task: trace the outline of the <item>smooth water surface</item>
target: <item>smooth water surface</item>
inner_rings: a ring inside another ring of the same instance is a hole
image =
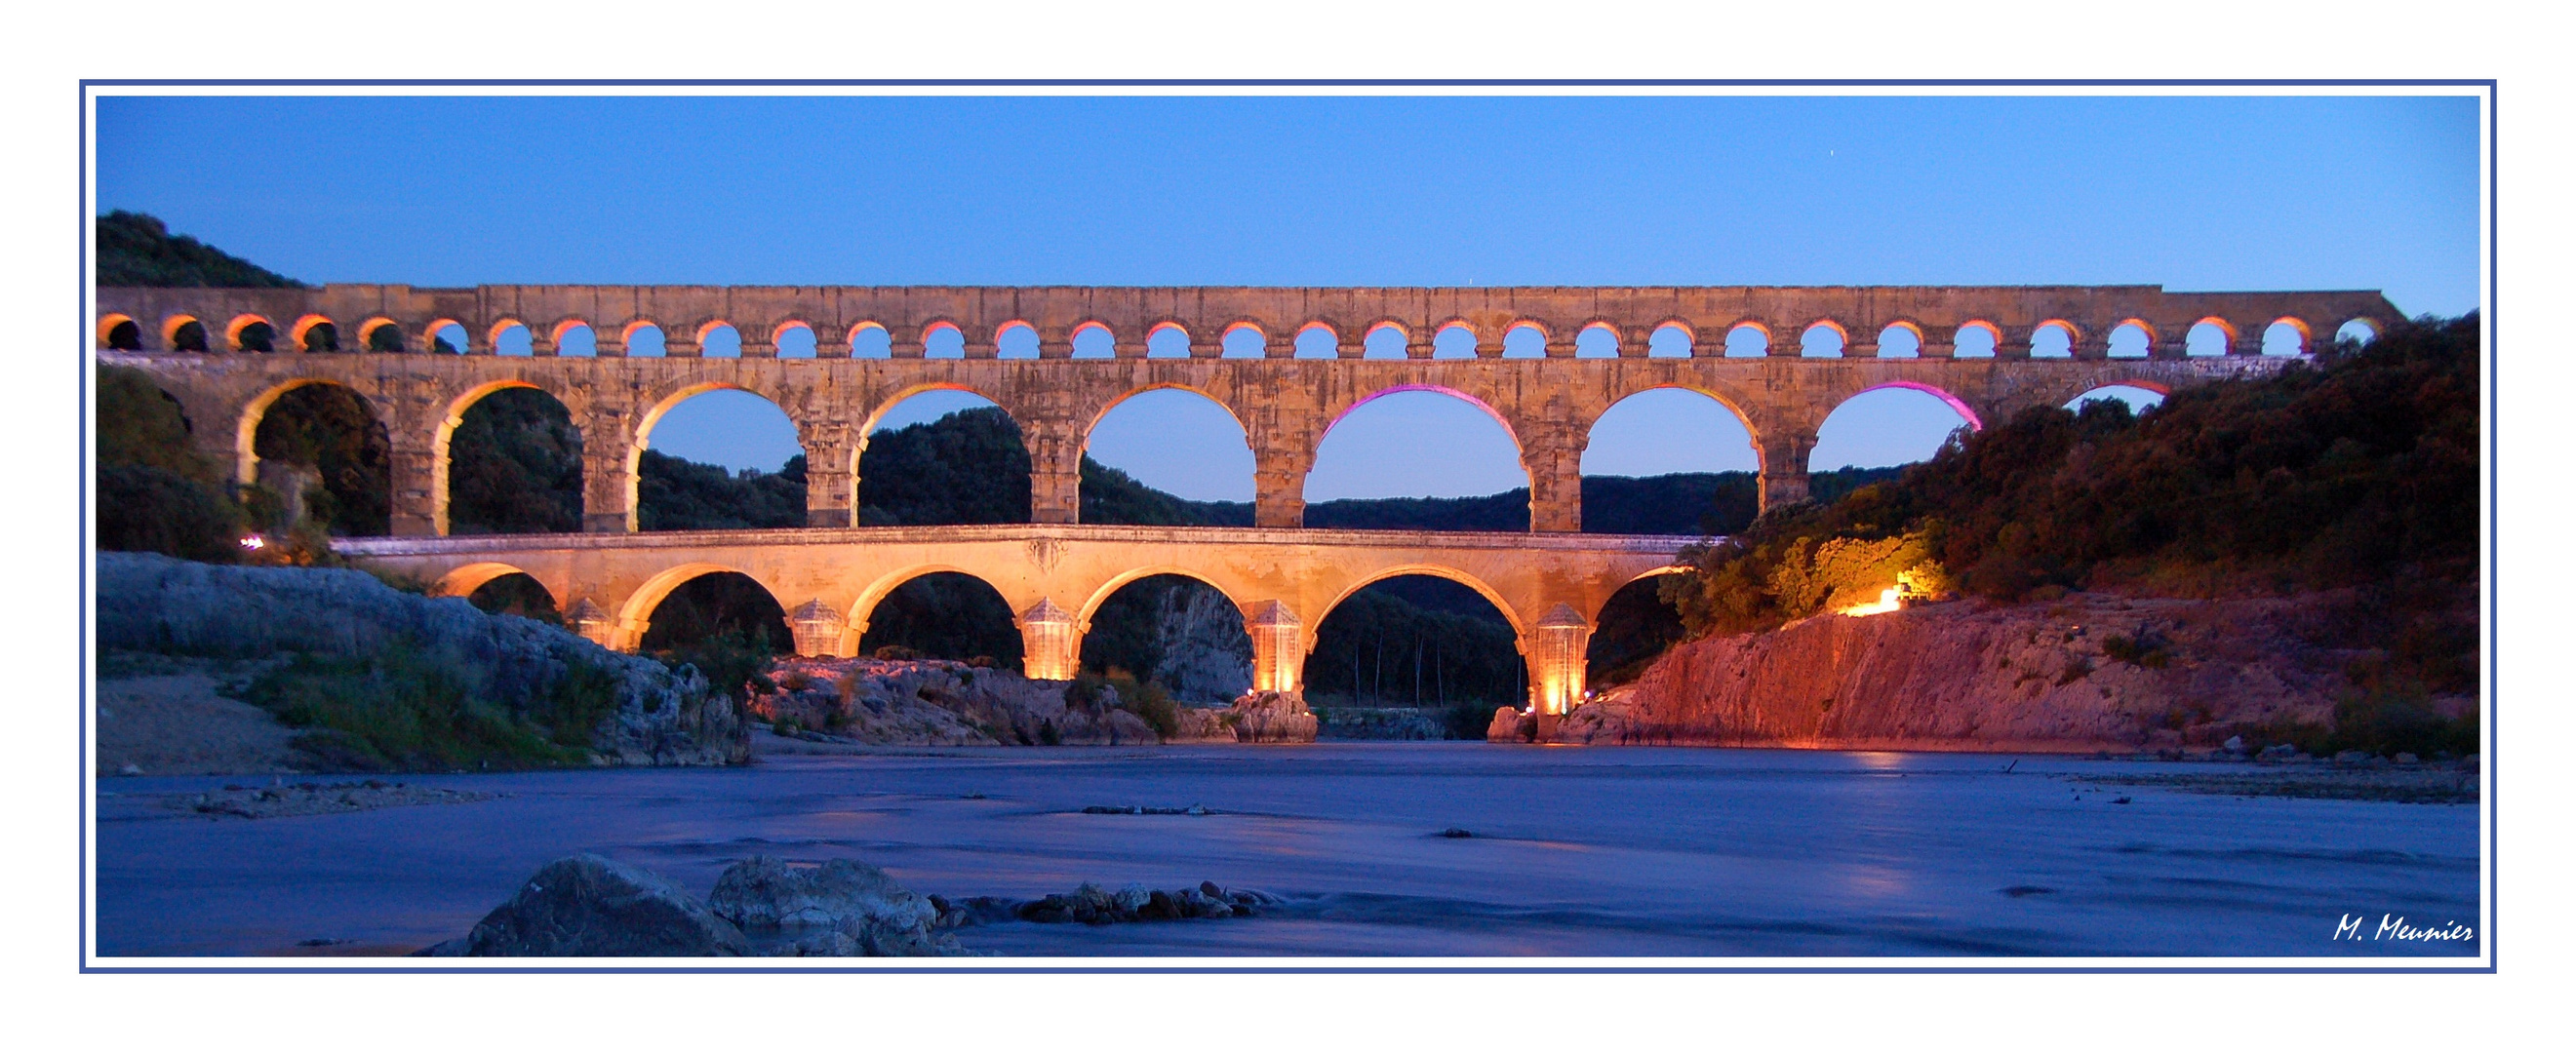
[[[315,953],[298,942],[331,939],[330,953],[400,953],[461,934],[548,859],[589,850],[654,869],[703,897],[725,865],[749,855],[865,859],[922,893],[1033,898],[1088,882],[1173,888],[1206,880],[1290,896],[1291,906],[1265,918],[1106,926],[1007,924],[960,929],[965,946],[1010,955],[2476,955],[2476,944],[2330,940],[2343,914],[2402,914],[2415,924],[2478,923],[2478,810],[2471,806],[2231,797],[2073,782],[2067,775],[2189,771],[2189,765],[2000,756],[1662,748],[1527,748],[1465,743],[1371,743],[1306,746],[935,750],[834,757],[774,756],[740,770],[605,770],[407,779],[510,795],[493,801],[266,820],[209,819],[163,807],[155,795],[267,778],[123,778],[102,781],[97,838],[97,948],[103,956]],[[1086,805],[1192,806],[1216,815],[1084,815]]]

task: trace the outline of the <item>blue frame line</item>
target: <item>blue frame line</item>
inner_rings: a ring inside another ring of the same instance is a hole
[[[1117,966],[866,967],[518,966],[106,966],[93,964],[88,951],[88,801],[96,780],[85,751],[77,764],[77,883],[84,891],[76,912],[75,957],[82,974],[523,974],[527,973],[676,974],[879,973],[922,974],[1657,974],[2495,974],[2501,962],[2495,920],[2500,917],[2502,832],[2497,755],[2500,751],[2500,521],[2500,341],[2495,318],[2500,285],[2499,104],[2497,79],[2094,79],[2070,80],[1988,79],[1436,79],[1402,80],[1320,79],[740,79],[346,79],[159,79],[83,78],[77,82],[77,185],[75,309],[85,333],[93,268],[87,239],[94,220],[87,155],[91,90],[95,87],[1051,87],[1924,87],[2473,87],[2483,89],[2489,116],[2487,149],[2489,270],[2482,325],[2489,343],[2486,453],[2489,481],[2486,639],[2490,645],[2482,719],[2489,739],[2481,764],[2488,785],[2482,804],[2495,835],[2487,851],[2488,888],[2484,965],[2246,966],[1720,966]],[[93,602],[89,474],[75,457],[80,612],[75,659],[85,700],[90,692],[88,618]],[[89,450],[94,353],[85,344],[75,384],[81,451]],[[89,734],[89,707],[84,703],[76,727],[75,751],[84,750]]]

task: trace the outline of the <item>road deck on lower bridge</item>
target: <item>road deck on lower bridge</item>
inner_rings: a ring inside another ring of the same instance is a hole
[[[764,586],[787,613],[800,653],[853,655],[875,605],[905,581],[930,573],[961,572],[990,584],[1017,613],[1029,676],[1053,680],[1072,676],[1090,616],[1119,587],[1152,574],[1183,574],[1218,589],[1241,608],[1255,651],[1254,688],[1293,691],[1321,620],[1340,601],[1372,582],[1403,574],[1427,574],[1463,583],[1488,599],[1510,620],[1531,670],[1532,703],[1541,712],[1563,712],[1582,696],[1585,645],[1603,606],[1623,585],[1671,569],[1692,537],[1589,534],[1012,524],[986,525],[343,539],[334,548],[364,567],[420,579],[440,595],[464,596],[502,575],[526,572],[549,591],[571,627],[605,646],[630,651],[641,642],[656,607],[680,584],[706,573],[737,571]]]

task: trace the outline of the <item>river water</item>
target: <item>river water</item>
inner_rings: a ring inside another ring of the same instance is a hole
[[[587,850],[645,866],[703,897],[726,864],[749,855],[865,859],[921,893],[1033,898],[1088,882],[1173,888],[1208,880],[1288,897],[1290,906],[1264,918],[1093,927],[1015,923],[959,929],[964,945],[1005,955],[1866,956],[2475,956],[2477,944],[2331,939],[2343,915],[2403,915],[2415,925],[2479,922],[2478,810],[2473,806],[2233,797],[2077,782],[2069,776],[2194,770],[2194,765],[2040,757],[1668,748],[1532,748],[1463,743],[1348,743],[1295,747],[960,749],[845,756],[774,756],[739,770],[611,770],[406,778],[409,782],[506,793],[498,800],[267,820],[209,819],[166,808],[159,795],[264,778],[121,778],[102,781],[96,830],[96,950],[104,956],[398,953],[461,934],[548,859]],[[1085,815],[1086,805],[1193,806],[1211,815]]]

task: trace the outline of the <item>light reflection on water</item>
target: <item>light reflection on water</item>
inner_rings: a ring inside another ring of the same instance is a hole
[[[2328,943],[2341,913],[2395,911],[2421,922],[2477,919],[2477,811],[2472,807],[2221,797],[2136,789],[2128,806],[2061,778],[2134,765],[2062,759],[1963,755],[1637,748],[1542,750],[1453,743],[1386,743],[1277,748],[930,750],[855,757],[779,757],[740,771],[597,771],[413,779],[511,793],[493,802],[287,819],[211,822],[144,806],[137,792],[198,789],[223,779],[112,779],[99,824],[99,945],[108,954],[271,954],[315,937],[398,951],[461,933],[548,858],[591,850],[654,868],[702,895],[725,865],[748,854],[869,860],[920,892],[1031,898],[1089,881],[1174,888],[1207,880],[1289,896],[1291,906],[1265,919],[1112,926],[1011,924],[962,930],[966,945],[1009,954],[1331,955],[2163,955],[2475,953],[2475,947]],[[1082,814],[1088,805],[1191,806],[1215,810],[1207,816]]]

